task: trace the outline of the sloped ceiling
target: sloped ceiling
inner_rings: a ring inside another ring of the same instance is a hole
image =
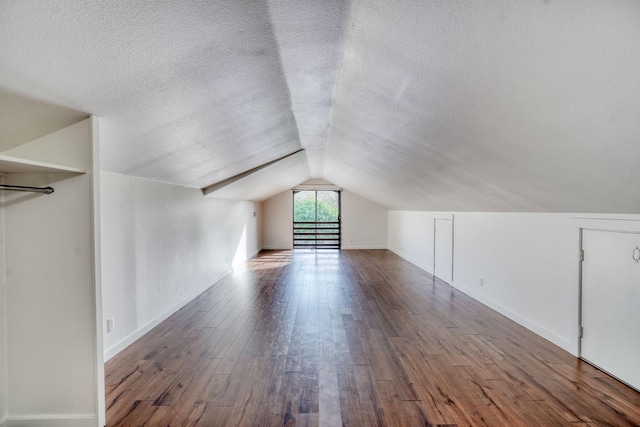
[[[15,95],[61,109],[48,115],[62,127],[75,115],[95,114],[101,117],[102,162],[106,170],[202,189],[301,149],[305,151],[214,192],[213,197],[262,200],[310,178],[323,178],[393,209],[471,211],[603,212],[640,213],[640,3],[636,1],[459,1],[185,1],[143,2],[122,0],[104,1],[0,1],[0,134],[23,141],[41,119],[29,109],[18,111]]]

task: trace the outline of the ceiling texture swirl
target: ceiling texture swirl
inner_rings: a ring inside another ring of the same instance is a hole
[[[321,178],[393,209],[444,211],[492,211],[640,213],[640,3],[636,0],[453,1],[329,0],[243,0],[87,1],[0,0],[0,150],[5,150],[78,121],[92,113],[101,119],[101,169],[189,187],[215,189],[207,197],[263,200],[311,178]]]

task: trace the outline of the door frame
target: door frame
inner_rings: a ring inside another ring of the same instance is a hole
[[[310,188],[298,189],[294,188],[292,191],[292,249],[301,249],[302,247],[296,248],[295,232],[296,228],[295,211],[296,206],[295,205],[296,201],[295,199],[296,193],[303,192],[314,192],[315,208],[315,223],[318,224],[317,214],[318,210],[318,192],[333,192],[337,193],[338,201],[338,219],[337,223],[338,237],[337,248],[326,248],[329,249],[336,249],[341,250],[342,246],[342,190],[338,189],[326,189]],[[317,241],[315,246],[307,245],[306,248],[315,250],[324,248],[320,247],[317,247]],[[333,224],[333,222],[325,223],[326,224]],[[316,235],[318,228],[316,224]],[[331,229],[335,229],[337,227],[330,227]]]
[[[582,360],[588,363],[582,356],[582,333],[583,279],[583,233],[585,230],[592,231],[617,232],[628,233],[640,233],[640,217],[633,218],[623,215],[596,215],[588,217],[571,217],[571,224],[577,229],[577,251],[576,255],[577,263],[577,300],[575,317],[577,321],[574,335],[576,356]]]
[[[454,230],[454,214],[441,214],[433,216],[433,258],[432,269],[434,280],[436,276],[436,220],[449,220],[451,223],[451,262],[450,283],[448,283],[449,286],[453,286],[454,280],[454,255],[455,251]]]
[[[594,224],[595,226],[579,227],[579,248],[578,259],[579,263],[578,274],[579,281],[578,294],[579,298],[578,303],[578,338],[577,340],[578,358],[583,361],[612,377],[636,391],[640,391],[637,385],[633,385],[609,371],[604,367],[598,365],[583,356],[583,342],[584,338],[583,329],[584,281],[583,265],[585,260],[584,235],[584,231],[591,231],[605,233],[632,234],[640,236],[640,221],[634,220],[622,220],[625,221],[634,221],[632,222],[621,222],[615,219],[616,223],[602,223]]]

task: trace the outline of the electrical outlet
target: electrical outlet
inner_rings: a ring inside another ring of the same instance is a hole
[[[115,318],[112,316],[111,318],[107,319],[107,333],[108,333],[112,332],[115,328]]]
[[[480,278],[480,286],[484,286],[484,279],[482,278]]]

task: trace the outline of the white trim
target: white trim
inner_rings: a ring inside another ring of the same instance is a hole
[[[438,220],[445,221],[450,221],[451,227],[451,269],[450,274],[451,278],[449,282],[447,282],[439,278],[441,280],[446,283],[451,285],[454,279],[454,251],[455,247],[454,242],[454,214],[445,214],[441,215],[435,215],[433,219],[433,264],[432,271],[435,276],[436,261],[437,255],[437,246],[436,237],[437,229],[436,225]]]
[[[390,247],[389,246],[388,250],[394,253],[409,262],[430,274],[433,275],[433,272],[430,267],[415,260],[401,251]]]
[[[567,351],[575,355],[576,351],[573,349],[572,342],[568,339],[560,336],[525,318],[496,302],[480,295],[472,291],[471,289],[452,281],[452,286],[472,298],[486,306],[496,311],[547,340]],[[402,254],[402,253],[391,248],[387,248],[392,252],[420,268],[430,274],[434,275],[429,269]]]
[[[125,349],[151,330],[194,299],[231,273],[233,269],[228,269],[217,280],[203,288],[193,293],[168,309],[133,332],[109,348],[104,351],[104,361],[106,362]]]
[[[125,349],[143,336],[152,329],[157,326],[173,314],[179,310],[198,296],[233,272],[233,268],[229,268],[216,280],[211,284],[195,292],[182,300],[177,304],[169,308],[162,313],[139,328],[109,348],[104,351],[104,362],[106,362]],[[251,255],[247,257],[246,261],[253,258],[259,254],[264,248],[260,248]]]
[[[0,163],[2,166],[2,171],[6,173],[68,173],[85,174],[86,171],[75,167],[59,165],[50,163],[33,160],[17,157],[8,156],[4,155],[0,155]]]
[[[435,219],[453,220],[454,218],[454,214],[444,213],[435,213],[430,215]]]
[[[248,261],[248,260],[252,259],[258,255],[262,250],[262,248],[258,248],[254,253],[248,256],[244,262]]]
[[[570,218],[570,223],[576,231],[577,250],[582,250],[582,230],[611,232],[640,233],[640,215],[587,214],[583,216],[575,216]],[[577,276],[576,280],[575,297],[577,302],[573,306],[573,313],[572,317],[576,319],[575,326],[573,330],[573,337],[574,341],[571,353],[581,358],[581,340],[579,331],[582,320],[582,263],[578,262]]]
[[[0,263],[2,269],[0,275],[3,285],[1,289],[4,293],[2,300],[3,305],[0,308],[0,316],[2,316],[3,336],[5,340],[2,347],[4,366],[0,368],[3,369],[2,376],[5,379],[4,384],[0,384],[3,389],[4,401],[0,402],[0,407],[3,411],[0,416],[4,416],[0,422],[0,427],[6,427],[6,417],[7,411],[9,390],[8,383],[8,344],[7,339],[8,335],[7,318],[7,302],[6,285],[7,281],[6,272],[6,239],[2,237],[0,252],[0,256],[4,258]],[[5,236],[5,209],[0,209],[0,232]],[[0,197],[0,201],[4,206],[5,198],[4,191]],[[0,183],[4,184],[5,178],[0,176]]]
[[[333,184],[300,184],[290,189],[293,191],[343,191],[343,189]]]
[[[580,251],[584,250],[583,241],[583,231],[591,231],[634,234],[640,234],[640,215],[627,216],[618,215],[613,218],[604,216],[590,217],[577,217],[571,218],[572,225],[578,229],[578,248]],[[582,338],[579,334],[583,319],[583,263],[579,262],[578,275],[577,304],[575,316],[578,326],[575,333],[576,347],[576,356],[585,360],[582,355]],[[624,383],[637,390],[637,388],[610,374],[602,368],[597,367]]]
[[[94,326],[95,334],[95,367],[96,387],[95,394],[98,425],[102,426],[106,424],[105,383],[104,360],[103,319],[101,258],[100,196],[99,122],[98,117],[91,115],[89,121],[90,126],[91,172],[91,204],[92,213],[91,217],[92,227],[93,259],[94,302],[95,322]]]
[[[599,231],[626,232],[640,232],[640,215],[635,215],[632,217],[629,216],[623,217],[572,217],[571,222],[574,227],[583,229]]]
[[[342,245],[341,248],[343,250],[384,250],[388,249],[384,246],[376,245],[367,246],[359,245],[352,246]]]
[[[534,322],[531,321],[526,318],[521,316],[500,304],[473,291],[469,287],[462,286],[454,281],[452,286],[481,303],[496,311],[547,340],[567,351],[573,354],[576,352],[572,350],[571,341],[552,332]]]
[[[274,246],[262,246],[264,247],[260,250],[291,250],[294,248],[290,247]]]
[[[98,424],[95,415],[89,414],[51,414],[49,415],[35,415],[11,416],[0,422],[0,427],[94,427]]]

